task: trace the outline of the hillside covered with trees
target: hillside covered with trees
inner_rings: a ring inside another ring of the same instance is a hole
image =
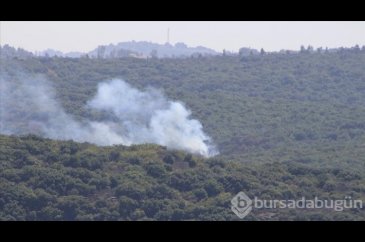
[[[95,93],[99,82],[119,77],[141,89],[151,86],[162,89],[169,98],[182,101],[192,112],[192,116],[201,122],[205,132],[211,136],[221,154],[208,159],[178,151],[172,151],[156,145],[100,147],[85,143],[81,144],[70,141],[54,141],[32,136],[21,137],[1,136],[0,168],[0,220],[72,220],[77,219],[116,220],[120,219],[193,220],[230,220],[239,219],[230,211],[230,200],[238,191],[244,191],[250,196],[278,199],[299,198],[303,196],[341,199],[345,196],[365,199],[365,49],[356,47],[332,52],[303,50],[298,54],[282,53],[263,53],[259,55],[202,57],[181,59],[150,59],[124,58],[109,59],[71,58],[2,58],[1,63],[2,72],[13,76],[20,71],[29,74],[43,74],[54,86],[57,91],[57,98],[65,109],[79,120],[86,118],[97,120],[102,118],[101,114],[91,112],[85,108],[86,103]],[[349,219],[364,220],[364,209],[340,212],[287,210],[274,211],[269,217],[262,211],[252,212],[246,219],[261,220],[269,219],[290,220],[295,219],[314,220]],[[14,120],[14,125],[24,125]]]
[[[244,191],[251,197],[257,196],[263,199],[291,199],[304,196],[311,200],[316,195],[323,199],[343,199],[344,193],[358,199],[364,199],[365,183],[364,172],[355,168],[346,170],[334,168],[313,168],[308,165],[296,162],[287,162],[267,164],[252,164],[226,161],[213,158],[206,160],[180,151],[168,151],[164,147],[153,145],[98,147],[94,145],[69,141],[55,141],[34,136],[14,137],[0,135],[0,151],[0,220],[239,220],[230,209],[230,201],[237,192]],[[364,209],[357,208],[338,212],[331,209],[315,209],[311,211],[300,209],[261,209],[255,210],[246,218],[250,220],[362,220],[365,215]]]

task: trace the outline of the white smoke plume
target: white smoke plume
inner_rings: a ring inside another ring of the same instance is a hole
[[[189,118],[191,113],[182,103],[169,100],[158,90],[151,88],[141,91],[133,87],[122,80],[117,79],[100,83],[95,97],[89,101],[86,108],[105,112],[114,117],[109,120],[96,121],[88,120],[78,121],[66,112],[56,100],[54,90],[50,84],[44,78],[24,76],[13,78],[2,74],[0,78],[0,134],[26,134],[33,133],[42,135],[49,138],[63,140],[72,140],[80,142],[88,142],[100,145],[108,145],[121,144],[125,145],[149,143],[154,143],[165,146],[170,149],[178,149],[202,155],[206,157],[218,154],[209,136],[204,133],[201,123],[197,120]]]

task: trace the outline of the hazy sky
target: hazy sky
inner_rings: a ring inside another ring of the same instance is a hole
[[[268,51],[276,51],[282,49],[289,49],[298,50],[301,45],[311,45],[315,47],[349,47],[359,44],[360,46],[365,45],[365,21],[357,22],[235,22],[228,21],[216,22],[172,22],[168,21],[164,22],[158,21],[147,22],[143,21],[137,22],[23,22],[10,22],[2,21],[0,27],[0,45],[8,44],[15,47],[20,47],[32,51],[40,51],[49,48],[65,52],[72,51],[90,51],[100,45],[134,40],[139,41],[149,41],[163,44],[167,41],[167,29],[170,28],[170,43],[183,42],[190,46],[196,46],[200,45],[220,51],[224,49],[237,52],[240,47],[263,48]]]

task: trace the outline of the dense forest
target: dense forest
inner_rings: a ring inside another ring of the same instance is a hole
[[[313,168],[309,165],[296,162],[288,162],[265,164],[253,164],[238,162],[231,162],[213,158],[206,160],[180,151],[168,151],[164,147],[153,145],[98,147],[94,145],[69,141],[55,141],[34,136],[18,137],[1,135],[0,178],[0,220],[239,220],[230,209],[230,201],[237,192],[244,191],[250,196],[257,196],[263,199],[289,199],[304,196],[312,199],[315,195],[325,199],[343,199],[343,194],[349,195],[355,198],[364,198],[365,186],[364,172],[356,169],[345,170],[336,168]],[[305,210],[301,209],[257,209],[246,217],[250,220],[362,220],[365,215],[364,209],[350,209],[339,212],[328,209]]]
[[[249,56],[222,56],[179,59],[149,59],[123,58],[118,59],[62,58],[5,58],[1,60],[2,72],[12,75],[20,71],[32,74],[44,74],[57,90],[57,98],[65,109],[77,119],[91,118],[97,120],[102,118],[84,107],[86,103],[95,93],[99,82],[114,78],[120,78],[142,89],[148,86],[162,89],[169,98],[183,101],[192,112],[192,116],[202,123],[205,131],[215,142],[220,154],[208,159],[150,144],[127,147],[123,146],[103,147],[69,141],[54,141],[34,136],[17,137],[1,136],[0,158],[1,172],[0,220],[72,220],[76,219],[105,220],[230,220],[238,219],[230,209],[230,200],[238,191],[244,191],[250,196],[278,199],[296,198],[303,196],[341,199],[345,196],[365,199],[365,48],[351,48],[329,53],[325,51],[311,52],[304,50],[297,54],[283,53],[265,53]],[[255,211],[246,218],[254,220],[354,220],[363,220],[365,216],[364,208],[340,212],[314,210],[310,211],[291,210],[265,211]]]

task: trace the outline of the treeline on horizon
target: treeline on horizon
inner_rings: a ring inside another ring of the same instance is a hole
[[[217,52],[211,49],[201,46],[193,48],[183,43],[177,43],[173,45],[167,43],[163,45],[144,41],[131,41],[127,42],[122,42],[115,45],[102,45],[89,52],[76,52],[78,51],[64,53],[60,51],[49,49],[42,51],[31,52],[21,48],[16,48],[6,44],[2,46],[0,44],[0,58],[19,58],[23,59],[28,58],[87,58],[108,59],[131,58],[145,59],[152,58],[195,58],[219,56],[247,56],[273,54],[289,54],[312,53],[332,53],[353,50],[357,51],[360,50],[365,51],[365,44],[361,48],[358,44],[352,47],[341,47],[335,48],[321,47],[315,48],[309,44],[306,48],[304,45],[300,46],[299,50],[291,50],[283,49],[279,51],[265,51],[263,47],[260,50],[248,47],[242,47],[236,52],[229,51],[225,49],[221,52]]]

